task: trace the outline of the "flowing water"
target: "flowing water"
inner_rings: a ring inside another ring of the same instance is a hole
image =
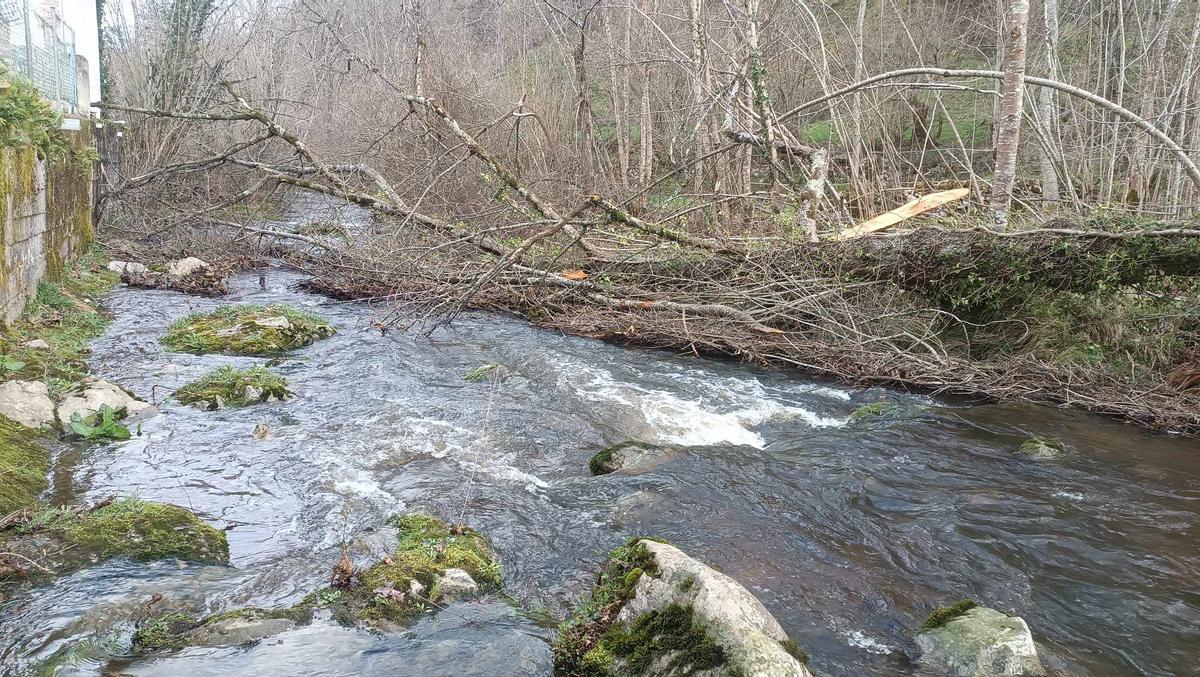
[[[1108,420],[1036,406],[964,406],[880,390],[856,390],[738,364],[628,349],[536,329],[498,315],[468,315],[430,334],[372,329],[375,310],[294,291],[300,275],[276,268],[261,291],[256,276],[239,276],[234,299],[213,300],[121,287],[106,299],[117,319],[94,345],[93,371],[159,402],[161,412],[131,441],[60,454],[53,474],[55,499],[81,501],[123,493],[188,506],[229,533],[232,567],[110,562],[13,595],[0,609],[0,673],[71,675],[546,675],[551,671],[546,611],[559,616],[588,588],[605,552],[635,535],[661,536],[734,577],[759,597],[798,643],[810,651],[818,675],[937,674],[916,666],[912,633],[932,607],[967,597],[1027,619],[1048,663],[1062,674],[1195,674],[1200,656],[1200,463],[1196,441],[1155,435]],[[383,557],[391,541],[387,517],[416,509],[463,521],[489,535],[503,564],[505,589],[516,599],[456,604],[395,635],[345,629],[323,620],[247,647],[195,649],[137,660],[123,656],[135,621],[151,604],[206,613],[247,605],[288,606],[323,584],[343,542],[361,565]],[[290,401],[203,413],[165,400],[170,392],[219,364],[255,364],[265,360],[165,353],[158,343],[168,324],[182,315],[234,302],[293,304],[326,315],[339,333],[287,356],[277,366],[299,396]],[[588,459],[604,446],[632,438],[666,445],[657,461],[601,478],[589,476]],[[1039,462],[1016,457],[1012,450],[1030,435],[1059,436],[1071,450],[1063,461]],[[892,421],[849,422],[856,405],[880,399],[898,402],[905,414]],[[500,383],[468,383],[462,374],[483,362],[504,362],[519,374]],[[261,441],[251,433],[261,423],[273,436]]]

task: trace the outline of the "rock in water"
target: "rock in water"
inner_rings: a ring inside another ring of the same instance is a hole
[[[608,474],[642,462],[662,452],[652,445],[645,443],[631,440],[605,448],[593,456],[589,463],[589,469],[593,475],[599,475]]]
[[[643,573],[636,583],[634,597],[621,609],[617,622],[633,623],[638,617],[653,611],[661,611],[672,605],[691,607],[694,618],[724,651],[734,670],[740,669],[741,674],[763,677],[811,677],[811,672],[783,647],[789,637],[778,622],[756,598],[733,579],[692,558],[671,545],[646,540],[642,542],[654,558],[658,571],[657,577]]]
[[[1026,441],[1018,448],[1017,453],[1026,458],[1039,461],[1053,461],[1062,459],[1066,454],[1066,447],[1061,441],[1047,438],[1035,437]]]
[[[272,316],[254,320],[254,324],[260,327],[267,328],[274,328],[288,330],[292,328],[291,322],[285,316]]]
[[[144,264],[132,262],[114,260],[107,263],[107,270],[120,274],[126,274],[139,275],[147,273],[148,269]]]
[[[40,428],[54,421],[54,406],[49,397],[47,384],[36,381],[8,381],[0,384],[0,413],[12,420],[31,428]]]
[[[1041,676],[1046,674],[1039,658],[1030,630],[1024,620],[986,607],[975,607],[935,627],[921,631],[916,640],[923,653],[921,659],[922,663],[935,664],[964,677]]]
[[[561,626],[555,644],[556,674],[596,674],[646,677],[662,675],[752,675],[756,677],[812,677],[804,662],[808,658],[789,638],[778,622],[754,596],[734,580],[669,545],[640,538],[612,551],[589,600],[583,601],[575,615]]]
[[[208,622],[187,634],[186,643],[191,646],[210,647],[235,646],[252,642],[290,630],[297,625],[293,620],[282,618],[245,618],[231,617]]]
[[[157,410],[149,404],[133,396],[118,385],[102,380],[88,378],[66,394],[58,408],[58,418],[64,429],[69,431],[72,417],[75,413],[85,419],[99,411],[102,406],[107,405],[116,412],[125,411],[124,422],[143,420],[155,414]]]
[[[479,586],[466,570],[455,568],[448,568],[441,574],[435,576],[430,597],[440,602],[448,602],[455,601],[476,595],[479,591]]]
[[[264,424],[257,424],[253,431],[253,438],[260,440],[266,440],[273,439],[274,436],[270,428]]]
[[[189,275],[194,272],[208,267],[208,264],[202,260],[194,257],[186,257],[186,258],[170,262],[168,265],[167,273],[173,276],[184,277]]]

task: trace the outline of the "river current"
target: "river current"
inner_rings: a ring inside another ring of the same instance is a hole
[[[917,666],[913,632],[933,607],[966,597],[1027,619],[1049,667],[1063,675],[1195,674],[1200,656],[1200,464],[1196,440],[1158,435],[1102,418],[1029,404],[969,406],[879,389],[854,389],[742,364],[624,348],[533,328],[503,315],[468,314],[434,332],[380,332],[371,325],[385,310],[296,292],[300,274],[273,268],[262,291],[256,274],[237,277],[234,297],[216,300],[120,287],[104,301],[116,320],[93,346],[92,371],[158,403],[161,413],[128,442],[65,451],[55,457],[52,498],[74,502],[130,494],[189,507],[229,533],[231,567],[109,562],[12,595],[0,608],[0,673],[78,675],[549,675],[551,622],[588,588],[606,552],[636,534],[664,538],[737,579],[757,596],[812,658],[818,675],[936,674]],[[207,613],[248,605],[288,606],[323,584],[343,542],[360,565],[381,559],[393,538],[387,517],[416,509],[465,522],[488,536],[499,554],[508,598],[456,604],[395,635],[348,629],[321,620],[251,646],[196,649],[134,660],[125,656],[135,620],[159,594],[157,605]],[[172,320],[231,302],[292,304],[327,316],[339,333],[282,358],[274,368],[289,380],[297,398],[241,409],[202,413],[167,400],[172,391],[220,364],[251,365],[267,360],[165,353],[158,342]],[[666,449],[656,461],[598,478],[589,475],[588,460],[598,449],[630,438],[660,444]],[[1068,445],[1067,458],[1052,462],[1023,459],[1013,450],[1031,435],[1055,436]],[[894,420],[855,422],[849,416],[858,405],[879,400],[899,403],[903,414]],[[470,383],[462,375],[484,362],[502,362],[517,373],[502,382]],[[252,434],[259,424],[271,430],[269,440]]]

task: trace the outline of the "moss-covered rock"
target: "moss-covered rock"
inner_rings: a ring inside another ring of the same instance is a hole
[[[212,312],[189,315],[171,325],[161,342],[168,350],[201,354],[218,353],[241,355],[270,355],[309,345],[316,341],[333,335],[335,331],[329,323],[319,316],[284,305],[259,306],[255,305],[234,305],[220,308]]]
[[[600,475],[612,473],[633,462],[647,455],[655,448],[651,445],[646,443],[631,440],[610,446],[595,454],[589,462],[589,469],[593,475]]]
[[[252,607],[241,608],[212,615],[201,619],[183,612],[170,612],[140,624],[132,637],[132,652],[139,653],[174,651],[191,646],[209,647],[242,645],[289,630],[297,626],[311,621],[311,609],[298,606],[276,611],[270,611]]]
[[[181,404],[197,405],[210,410],[218,409],[224,406],[240,406],[277,399],[286,399],[292,395],[285,379],[266,368],[261,366],[242,369],[227,365],[216,369],[197,380],[175,391],[174,396]]]
[[[640,539],[614,550],[601,573],[591,595],[561,627],[554,646],[556,675],[655,675],[672,674],[810,676],[798,655],[804,655],[764,607],[735,581],[666,544]]]
[[[1065,444],[1057,439],[1034,437],[1023,442],[1017,450],[1018,454],[1028,459],[1046,461],[1060,460],[1067,452]]]
[[[125,557],[139,561],[178,559],[197,563],[228,564],[229,550],[225,533],[207,525],[192,512],[182,507],[127,498],[87,511],[80,512],[70,508],[49,508],[33,512],[28,519],[0,533],[0,551],[20,555],[20,561],[36,563],[36,569],[26,569],[26,573],[52,573],[58,575],[112,558]]]
[[[890,419],[899,417],[901,413],[901,409],[899,405],[893,402],[883,401],[864,404],[858,407],[851,413],[850,418],[851,422],[861,422],[876,419]]]
[[[920,662],[951,674],[967,677],[1033,677],[1047,674],[1039,658],[1034,640],[1028,626],[1023,619],[971,603],[961,602],[933,613],[915,639],[922,652]]]
[[[965,614],[979,605],[972,600],[966,600],[962,600],[950,605],[936,609],[930,613],[922,625],[921,630],[924,631],[935,629],[944,625],[951,620]]]
[[[5,516],[15,511],[36,505],[38,497],[48,486],[47,475],[50,468],[50,459],[48,451],[38,440],[38,433],[0,415],[0,516]]]
[[[398,518],[399,542],[396,550],[388,557],[358,574],[354,585],[341,588],[328,588],[309,597],[320,606],[328,607],[339,621],[348,624],[364,623],[375,625],[404,623],[414,616],[429,609],[432,602],[438,602],[433,596],[437,579],[451,569],[464,570],[476,583],[482,592],[500,589],[500,569],[485,538],[470,528],[450,525],[430,515],[416,514]]]

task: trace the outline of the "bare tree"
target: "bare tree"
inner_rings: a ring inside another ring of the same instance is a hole
[[[998,227],[1005,227],[1008,222],[1008,212],[1012,203],[1019,146],[1023,108],[1029,4],[1027,0],[1009,0],[1005,16],[1003,33],[1005,40],[1003,69],[1004,73],[1000,118],[997,123],[996,152],[996,168],[990,201],[990,207],[994,221]]]

